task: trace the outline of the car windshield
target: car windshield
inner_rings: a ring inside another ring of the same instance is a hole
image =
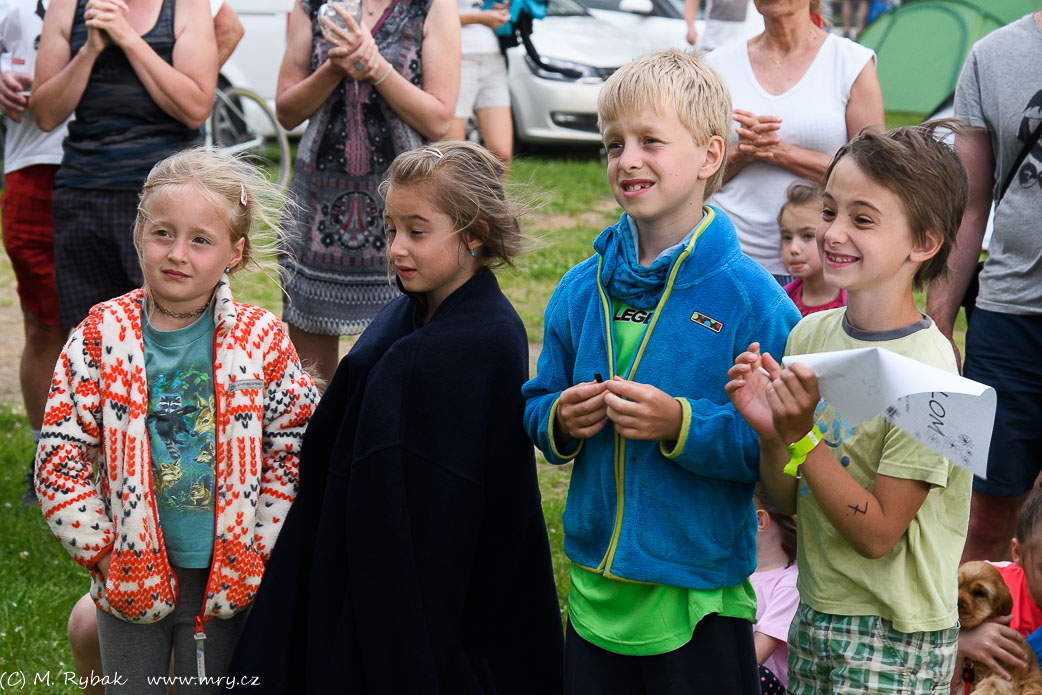
[[[581,16],[588,15],[586,8],[574,0],[549,0],[547,12],[547,16]]]

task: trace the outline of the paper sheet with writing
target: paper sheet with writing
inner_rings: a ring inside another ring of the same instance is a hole
[[[782,360],[785,366],[798,362],[811,367],[817,375],[821,397],[829,402],[851,426],[856,426],[871,417],[881,413],[893,424],[931,449],[981,477],[986,477],[987,458],[996,409],[996,394],[993,388],[882,348],[873,347],[831,352],[787,356]]]

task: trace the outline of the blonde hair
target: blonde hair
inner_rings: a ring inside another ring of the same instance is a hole
[[[504,182],[506,171],[503,162],[485,148],[467,141],[446,141],[436,143],[401,154],[395,158],[379,188],[380,193],[385,199],[391,187],[423,185],[432,204],[451,219],[456,233],[465,233],[481,241],[478,259],[485,267],[514,266],[514,260],[522,251],[525,241],[518,219],[530,209],[530,203],[516,200],[507,195]]]
[[[598,127],[603,134],[606,124],[617,120],[625,114],[637,113],[650,109],[660,112],[673,111],[698,145],[706,145],[713,136],[721,136],[725,146],[719,169],[707,179],[703,198],[708,198],[721,187],[726,163],[726,148],[729,141],[732,118],[731,95],[719,74],[698,56],[675,49],[667,49],[637,58],[616,71],[603,86],[598,97]]]
[[[157,163],[148,174],[140,196],[134,230],[134,239],[140,258],[142,229],[149,218],[150,203],[156,195],[177,187],[192,187],[225,216],[233,246],[241,239],[245,240],[242,258],[228,273],[232,273],[251,265],[271,276],[277,268],[275,254],[281,250],[283,234],[279,219],[283,209],[290,204],[281,187],[270,181],[262,170],[241,157],[233,156],[212,148],[193,147],[172,155]]]

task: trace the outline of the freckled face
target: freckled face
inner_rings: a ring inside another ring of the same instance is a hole
[[[676,113],[647,109],[638,113],[627,113],[605,125],[603,137],[608,159],[607,174],[614,197],[620,205],[637,223],[640,230],[646,225],[688,232],[701,219],[705,181],[718,167],[717,155],[706,145],[698,145]]]
[[[145,284],[157,301],[173,311],[189,311],[198,308],[208,300],[226,268],[235,267],[241,260],[246,239],[232,243],[230,230],[224,214],[190,184],[159,191],[149,201],[149,217],[141,228],[139,240]]]

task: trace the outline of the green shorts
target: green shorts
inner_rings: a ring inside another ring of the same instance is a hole
[[[903,633],[894,629],[891,621],[875,616],[840,616],[821,613],[801,602],[790,628],[788,639],[788,692],[792,694],[844,695],[857,693],[912,694],[949,693],[956,663],[958,627],[926,632]]]

